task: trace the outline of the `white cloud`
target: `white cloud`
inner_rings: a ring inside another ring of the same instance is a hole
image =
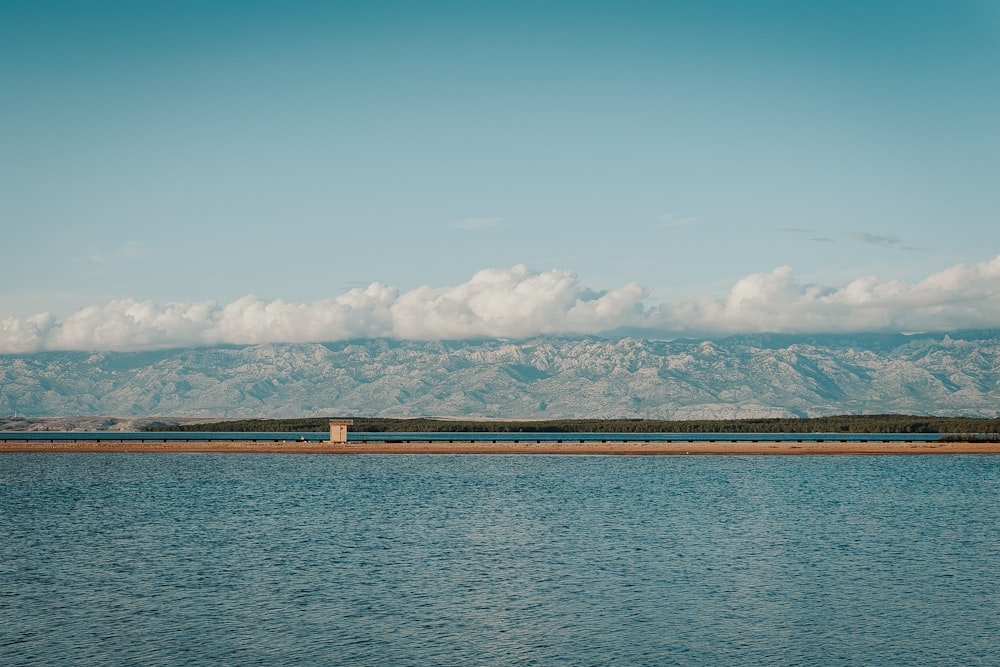
[[[351,290],[339,296],[310,303],[293,303],[248,296],[224,305],[212,302],[164,304],[127,299],[81,309],[61,321],[48,312],[22,319],[9,317],[0,321],[0,353],[16,354],[47,350],[149,349],[204,345],[347,340],[351,338],[388,337],[419,340],[494,337],[526,337],[541,334],[601,334],[620,330],[643,331],[655,336],[704,335],[761,332],[939,331],[1000,326],[1000,256],[975,265],[955,265],[915,283],[864,276],[836,288],[799,283],[788,266],[743,277],[723,296],[700,295],[651,307],[644,304],[650,292],[634,283],[599,293],[581,284],[574,272],[556,270],[537,272],[522,266],[482,270],[460,285],[443,288],[422,287],[405,292],[378,283]]]
[[[456,287],[440,289],[420,288],[402,295],[390,308],[394,336],[409,339],[451,339],[471,337],[518,337],[554,333],[591,333],[620,326],[641,324],[636,307],[646,293],[635,284],[606,294],[597,295],[580,285],[575,274],[565,271],[533,272],[521,265],[508,270],[491,269],[478,272],[467,282]],[[625,309],[617,305],[625,292]]]
[[[796,283],[789,267],[781,267],[767,274],[754,274],[737,282],[725,298],[698,297],[680,302],[662,304],[650,318],[653,328],[680,333],[719,334],[761,332],[786,332],[925,331],[944,331],[967,328],[991,328],[1000,325],[1000,261],[1000,256],[975,265],[956,265],[913,284],[870,276],[859,278],[841,287],[832,288]]]

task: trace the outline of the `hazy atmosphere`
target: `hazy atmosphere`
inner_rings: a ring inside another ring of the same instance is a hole
[[[987,2],[549,2],[545,3],[5,2],[0,10],[0,74],[4,83],[4,123],[0,126],[4,276],[0,284],[0,353],[88,349],[126,350],[231,343],[330,341],[379,336],[418,340],[621,332],[657,337],[758,332],[940,331],[1000,326],[1000,131],[1000,4]]]

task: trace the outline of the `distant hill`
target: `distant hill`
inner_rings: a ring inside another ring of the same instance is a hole
[[[713,340],[654,341],[637,338],[536,338],[514,341],[413,342],[382,339],[323,344],[271,344],[145,352],[57,352],[0,356],[0,414],[35,416],[93,415],[240,418],[261,418],[338,415],[383,417],[440,416],[533,419],[593,418],[708,419],[823,416],[845,414],[911,414],[1000,417],[1000,331],[912,335],[752,335]]]

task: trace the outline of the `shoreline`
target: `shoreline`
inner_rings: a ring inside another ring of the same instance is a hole
[[[739,441],[651,442],[633,441],[534,443],[488,442],[429,442],[398,443],[350,442],[344,444],[325,442],[255,442],[249,441],[161,442],[116,441],[98,442],[81,440],[56,442],[16,441],[0,442],[0,453],[236,453],[351,455],[356,454],[476,454],[613,455],[926,455],[959,454],[1000,454],[1000,441],[983,443],[926,441],[922,442],[797,442]]]

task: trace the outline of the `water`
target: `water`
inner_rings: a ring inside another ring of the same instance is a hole
[[[1000,663],[1000,456],[796,457],[381,456],[150,454],[10,454],[0,456],[0,659],[3,665],[243,665],[722,665],[990,665]]]

